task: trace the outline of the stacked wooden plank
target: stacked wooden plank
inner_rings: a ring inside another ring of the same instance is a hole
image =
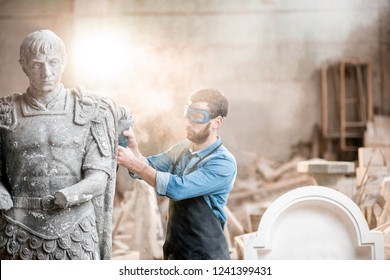
[[[367,128],[364,135],[364,147],[390,147],[390,116],[380,115],[374,115],[373,120],[367,123]]]
[[[356,169],[357,194],[355,200],[362,210],[362,211],[366,218],[370,228],[376,227],[382,209],[384,205],[384,199],[380,194],[384,178],[390,175],[390,148],[374,147],[361,147],[358,152],[359,154],[359,163]]]

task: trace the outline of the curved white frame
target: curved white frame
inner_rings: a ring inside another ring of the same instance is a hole
[[[319,201],[329,203],[334,207],[342,214],[350,219],[355,229],[357,236],[358,246],[371,246],[371,259],[384,260],[384,240],[383,233],[375,231],[370,231],[366,221],[360,209],[352,200],[342,193],[331,188],[319,186],[308,186],[298,188],[285,193],[273,202],[267,209],[261,219],[257,232],[244,235],[244,259],[260,259],[256,250],[270,251],[271,237],[272,230],[274,225],[283,212],[292,206],[302,202]]]

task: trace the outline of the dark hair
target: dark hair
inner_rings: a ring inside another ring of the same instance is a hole
[[[225,95],[220,91],[214,88],[204,88],[195,91],[190,94],[189,99],[190,102],[204,102],[208,103],[208,104],[210,111],[211,116],[214,118],[219,116],[226,117],[228,112],[228,101]]]

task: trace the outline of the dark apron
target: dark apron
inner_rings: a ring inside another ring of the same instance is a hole
[[[214,214],[202,196],[178,201],[170,200],[169,205],[169,217],[168,221],[166,239],[163,247],[164,259],[169,260],[198,260],[221,259],[230,259],[229,250],[223,231],[223,226],[219,220]],[[187,173],[188,174],[194,171],[200,163],[202,161],[216,151],[222,144],[220,144],[203,157],[199,159]],[[176,167],[185,153],[189,151],[187,147],[182,152],[173,165],[172,170],[172,174],[176,173]]]
[[[167,236],[163,247],[164,259],[169,260],[210,260],[214,259],[226,260],[230,259],[228,246],[223,231],[223,227],[202,196],[193,198],[179,201],[170,200],[169,209],[169,221],[167,227]]]

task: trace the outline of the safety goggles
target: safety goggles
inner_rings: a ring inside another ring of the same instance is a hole
[[[195,109],[188,106],[186,106],[185,109],[184,113],[184,117],[191,121],[192,122],[196,123],[205,124],[209,122],[211,117],[209,112],[207,110],[199,109]]]

